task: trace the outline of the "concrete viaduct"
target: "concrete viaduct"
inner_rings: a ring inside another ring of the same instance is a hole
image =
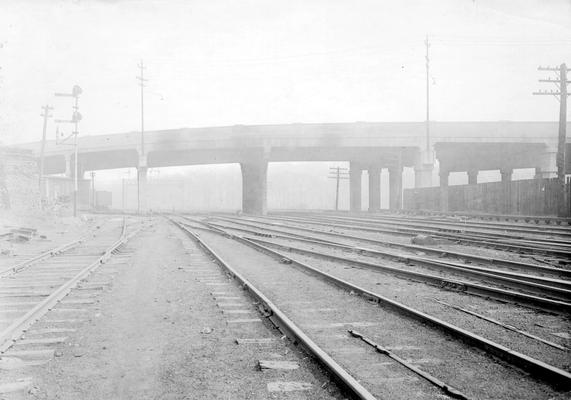
[[[361,177],[364,170],[368,170],[369,186],[369,211],[380,209],[380,174],[383,167],[389,170],[390,209],[401,208],[403,167],[414,167],[416,187],[432,186],[431,178],[436,158],[439,163],[440,186],[447,186],[450,172],[464,171],[468,173],[469,183],[476,183],[479,170],[500,170],[503,182],[510,180],[513,169],[524,168],[535,168],[537,177],[555,177],[558,126],[557,122],[430,122],[431,148],[426,150],[425,122],[373,122],[264,125],[174,129],[145,132],[143,146],[140,132],[79,137],[78,171],[80,177],[87,171],[132,167],[137,168],[142,190],[141,204],[143,208],[147,169],[160,167],[207,164],[239,163],[241,167],[243,191],[242,206],[245,213],[264,214],[266,210],[267,167],[269,162],[306,161],[350,161],[350,209],[358,212],[361,207]],[[54,141],[47,141],[45,151],[45,174],[60,174],[73,175],[73,150],[68,146],[57,145]],[[40,143],[35,142],[17,146],[31,150],[39,157]],[[571,155],[571,146],[567,142],[567,153]]]

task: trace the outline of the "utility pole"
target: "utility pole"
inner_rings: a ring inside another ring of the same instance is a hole
[[[73,111],[71,120],[57,120],[54,122],[73,123],[74,125],[74,130],[71,135],[67,137],[58,143],[64,144],[72,135],[74,139],[73,145],[74,147],[74,185],[73,208],[73,216],[77,218],[78,200],[78,133],[79,135],[78,125],[82,118],[81,114],[79,112],[78,100],[83,90],[78,85],[74,85],[71,93],[55,93],[55,96],[60,97],[73,97],[74,99]]]
[[[46,105],[42,107],[43,111],[43,114],[39,115],[43,117],[43,130],[40,157],[39,185],[40,197],[39,195],[40,205],[40,210],[43,210],[43,202],[45,193],[44,182],[44,159],[45,147],[47,128],[47,124],[48,118],[53,117],[50,115],[50,111],[53,110],[53,107]]]
[[[346,179],[350,179],[349,178],[348,168],[342,168],[338,166],[336,167],[332,167],[328,168],[330,169],[328,178],[337,180],[336,181],[336,190],[335,207],[335,211],[338,211],[339,207],[339,196],[340,180]]]
[[[143,159],[145,154],[144,141],[144,91],[145,83],[149,79],[144,78],[144,71],[146,68],[142,60],[141,60],[137,67],[140,69],[140,76],[136,77],[139,82],[140,89],[141,107],[141,150],[140,159]],[[141,195],[140,172],[137,175],[137,210],[139,215],[141,211],[140,206],[141,202],[140,199]]]
[[[125,179],[123,176],[122,181],[122,212],[125,213]]]
[[[546,79],[540,79],[539,82],[543,82],[554,83],[559,89],[555,91],[551,90],[547,91],[541,90],[532,94],[537,95],[552,95],[556,97],[560,103],[559,127],[558,132],[558,142],[556,162],[557,169],[558,193],[558,216],[566,216],[565,191],[565,158],[566,136],[566,128],[567,120],[566,116],[567,110],[567,98],[569,95],[567,86],[571,81],[567,80],[567,75],[568,69],[565,62],[558,67],[538,67],[538,70],[556,72],[557,79],[550,78]]]
[[[95,182],[95,171],[91,171],[90,176],[91,174],[91,192],[92,204],[92,208],[95,209],[96,207],[96,201]]]
[[[430,129],[429,125],[430,117],[430,96],[429,73],[430,67],[429,50],[430,44],[429,39],[427,34],[424,42],[426,51],[425,57],[426,61],[426,151],[430,153]]]

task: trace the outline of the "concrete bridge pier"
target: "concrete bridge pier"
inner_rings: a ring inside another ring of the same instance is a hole
[[[440,186],[440,210],[443,212],[447,212],[449,208],[448,194],[448,190],[449,178],[450,171],[446,170],[439,170]]]
[[[500,170],[501,178],[501,182],[505,183],[509,183],[512,179],[513,169],[502,169]]]
[[[415,188],[419,188],[430,187],[432,186],[432,178],[433,168],[423,167],[419,168],[415,168],[414,172],[415,184]]]
[[[148,167],[138,167],[137,169],[138,187],[137,185],[138,201],[138,213],[145,213],[148,211],[148,207],[147,196],[148,198],[147,181]]]
[[[381,188],[380,183],[381,167],[368,167],[369,187],[369,206],[368,211],[373,213],[380,211],[381,201]]]
[[[434,166],[434,152],[423,151],[419,151],[416,157],[414,168],[415,188],[432,187],[432,177]]]
[[[268,161],[258,161],[256,162],[241,163],[242,183],[242,211],[247,214],[264,215],[267,213],[267,173]]]
[[[389,168],[389,209],[393,211],[402,209],[402,174],[403,170],[402,166]]]
[[[539,164],[535,168],[535,179],[549,178],[553,178],[557,176],[557,165],[556,161],[557,155],[557,149],[550,149],[539,156]]]
[[[361,193],[362,189],[361,185],[362,171],[362,167],[358,163],[354,162],[350,162],[349,178],[350,190],[350,212],[361,212]]]
[[[510,207],[511,191],[511,187],[510,183],[512,179],[513,169],[506,168],[500,170],[502,186],[502,192],[503,202],[501,212],[505,214],[509,213]]]
[[[477,184],[477,179],[479,171],[477,170],[468,170],[467,173],[468,179],[468,183],[469,185],[473,185]]]

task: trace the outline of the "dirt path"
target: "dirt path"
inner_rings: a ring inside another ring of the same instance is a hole
[[[260,317],[250,299],[231,281],[174,227],[162,220],[157,220],[155,224],[130,242],[123,254],[131,255],[102,268],[90,281],[110,281],[108,289],[97,295],[97,302],[87,307],[86,320],[71,333],[65,343],[56,345],[56,356],[47,364],[27,368],[22,372],[33,379],[27,392],[10,394],[6,399],[238,399],[322,399],[343,398],[325,375],[276,331],[263,322],[238,324],[227,322],[235,316],[222,310],[220,302],[212,295],[214,280],[224,287],[225,293],[243,304],[252,319]],[[294,371],[276,370],[260,371],[256,362],[269,359],[296,362],[301,367]],[[266,338],[272,343],[238,345],[235,338]],[[292,392],[283,389],[298,388]]]

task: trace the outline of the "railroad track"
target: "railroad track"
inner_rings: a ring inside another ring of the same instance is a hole
[[[21,271],[22,270],[39,261],[50,258],[54,256],[69,250],[79,245],[83,240],[79,239],[77,240],[71,241],[60,246],[53,248],[34,256],[28,257],[24,257],[17,263],[4,268],[0,269],[0,278],[6,277]]]
[[[559,313],[571,313],[571,303],[566,302],[571,298],[571,282],[524,274],[495,270],[457,263],[445,262],[417,256],[411,256],[347,245],[339,242],[324,241],[314,236],[278,234],[269,234],[261,228],[257,230],[211,222],[210,226],[238,231],[252,235],[248,239],[267,245],[302,254],[311,255],[365,268],[423,282],[445,288],[458,290],[468,294],[483,296]],[[386,266],[377,262],[379,256],[406,264],[424,267],[441,272],[440,276],[431,274],[423,270],[404,268],[400,266]],[[464,282],[454,278],[453,276],[472,279]],[[291,241],[303,243],[304,247],[294,246]],[[260,236],[271,236],[268,240],[263,240]],[[489,282],[498,286],[496,287],[488,286]]]
[[[568,372],[494,342],[344,279],[336,273],[329,273],[256,242],[219,228],[209,227],[196,223],[172,221],[196,241],[251,293],[258,300],[265,315],[293,340],[303,344],[310,354],[322,363],[339,382],[356,398],[442,398],[442,393],[455,398],[511,398],[516,399],[547,398],[571,387],[571,376]],[[496,357],[501,358],[506,363],[498,363]],[[434,302],[439,307],[445,306]]]
[[[347,273],[347,266],[353,265],[380,273],[395,276],[391,279],[363,273],[363,279],[365,286],[372,281],[382,284],[384,289],[390,289],[393,285],[398,288],[406,284],[406,292],[418,293],[425,292],[425,298],[432,300],[446,295],[454,305],[441,303],[449,308],[454,308],[458,311],[486,321],[499,327],[528,337],[564,351],[569,351],[569,341],[567,340],[568,314],[564,309],[569,309],[568,302],[547,302],[547,307],[535,296],[520,296],[516,293],[472,282],[460,282],[444,272],[438,277],[421,274],[404,274],[399,266],[387,267],[376,263],[356,261],[350,257],[357,257],[368,250],[361,247],[349,247],[350,255],[344,254],[349,258],[332,256],[331,252],[295,251],[297,253],[306,255],[305,260],[311,263],[320,262],[320,259],[330,259],[342,273],[353,274],[360,270],[351,269]],[[227,230],[250,234],[249,240],[273,247],[284,249],[291,255],[292,245],[288,243],[275,244],[276,237],[286,240],[296,240],[314,245],[316,243],[329,247],[341,247],[328,241],[318,242],[307,240],[305,236],[288,232],[284,234],[268,234],[263,227],[247,224],[256,227],[245,229],[237,221]],[[438,312],[441,319],[448,319],[448,309],[440,310],[426,309],[430,312]],[[505,302],[516,304],[525,304],[530,310],[526,312],[518,307],[506,307]],[[496,340],[510,346],[511,342],[499,331]],[[562,315],[557,316],[536,311],[550,309],[551,313]],[[488,328],[485,323],[479,331],[485,335]],[[400,297],[399,288],[390,295]],[[414,306],[422,309],[426,304],[422,303]],[[466,294],[478,296],[467,299]],[[226,227],[208,222],[215,227]],[[433,285],[429,287],[422,287],[422,284]],[[406,282],[410,280],[414,281],[415,285]],[[460,318],[459,325],[465,322]],[[498,299],[497,303],[489,299]],[[525,352],[525,345],[520,349]],[[355,278],[349,274],[348,279]],[[377,289],[373,284],[371,290]],[[459,302],[453,297],[459,297]],[[452,295],[457,292],[459,296]]]
[[[490,224],[486,227],[463,224],[462,223],[454,224],[446,223],[440,224],[436,224],[430,220],[400,221],[394,219],[390,220],[377,218],[366,219],[362,217],[361,221],[369,221],[381,225],[391,224],[397,226],[416,228],[420,226],[432,230],[455,233],[459,232],[468,236],[487,238],[515,240],[523,242],[551,245],[559,245],[564,246],[569,245],[569,240],[571,237],[571,229],[561,227],[549,229],[533,227],[524,229],[513,226],[496,226],[496,224]]]
[[[88,285],[82,283],[87,277],[122,247],[127,240],[137,233],[139,228],[128,232],[126,220],[122,218],[122,223],[108,228],[99,232],[92,238],[71,242],[52,250],[41,254],[10,268],[4,270],[0,280],[0,355],[10,354],[10,349],[29,328],[51,310],[79,285],[83,285],[85,289],[89,289]],[[48,344],[51,339],[40,339],[40,344],[43,340]]]
[[[541,240],[513,239],[506,235],[500,237],[496,234],[466,234],[459,231],[453,232],[447,232],[433,229],[413,228],[391,228],[379,226],[370,223],[362,222],[346,222],[324,217],[277,217],[267,217],[275,221],[294,222],[305,224],[339,228],[372,233],[384,233],[392,235],[411,237],[421,234],[425,234],[459,243],[482,247],[535,255],[540,254],[557,257],[563,260],[569,260],[569,255],[571,252],[571,246],[567,242],[555,243],[551,241]]]
[[[555,237],[551,236],[547,238],[541,237],[516,235],[483,230],[469,230],[464,227],[451,226],[447,227],[432,226],[428,221],[419,221],[414,223],[410,223],[397,221],[378,221],[371,219],[337,216],[320,215],[314,216],[304,215],[296,218],[327,222],[333,224],[348,224],[348,226],[353,226],[367,228],[375,228],[384,229],[388,227],[390,231],[398,232],[404,235],[415,235],[419,233],[428,234],[445,238],[454,238],[464,240],[493,240],[502,242],[506,240],[523,245],[561,247],[561,251],[571,249],[571,245],[564,234],[560,234]]]
[[[373,227],[380,226],[389,226],[404,227],[407,232],[409,228],[415,230],[422,229],[427,233],[431,233],[437,235],[450,233],[461,234],[465,237],[471,238],[494,239],[505,239],[518,242],[552,246],[560,246],[571,249],[569,245],[569,240],[571,237],[571,231],[568,229],[561,229],[557,232],[552,230],[544,232],[525,230],[522,232],[515,228],[504,228],[496,229],[487,227],[476,230],[469,230],[467,226],[461,225],[445,224],[439,225],[427,220],[405,221],[376,217],[366,218],[362,218],[338,216],[320,216],[316,218],[321,218],[332,221],[346,221],[350,223],[355,223]],[[520,233],[524,233],[527,235],[516,235],[516,232]]]
[[[356,216],[343,215],[332,213],[321,213],[313,216],[333,217],[347,220],[360,221],[370,221],[402,226],[423,226],[432,228],[455,229],[461,229],[465,230],[470,228],[480,230],[505,232],[521,234],[553,237],[558,236],[565,238],[571,238],[571,230],[569,227],[553,226],[531,226],[524,224],[492,222],[478,222],[470,221],[466,218],[447,218],[421,217],[419,216],[411,217],[403,215],[370,213]],[[293,212],[289,212],[282,214],[288,216],[307,216],[309,213]],[[282,215],[281,213],[277,213],[273,215]]]
[[[448,218],[461,218],[488,221],[509,221],[517,223],[522,220],[527,224],[534,223],[538,226],[541,222],[546,225],[571,225],[571,218],[547,216],[521,215],[509,214],[490,214],[480,213],[458,212],[446,212],[427,210],[408,210],[404,209],[397,211],[397,214],[404,215],[410,215],[427,217]]]
[[[463,218],[459,217],[442,219],[431,217],[408,217],[401,215],[382,215],[374,214],[369,217],[375,220],[387,220],[392,221],[396,220],[416,223],[422,221],[438,226],[467,227],[481,229],[487,229],[505,232],[511,232],[538,235],[560,235],[566,237],[571,237],[571,232],[569,227],[542,225],[536,226],[534,225],[513,223],[497,222],[473,221],[468,218]]]
[[[332,237],[336,239],[336,243],[342,243],[358,247],[364,243],[385,248],[398,249],[416,256],[420,254],[434,255],[440,262],[444,259],[456,260],[464,264],[475,263],[483,267],[491,267],[509,272],[529,273],[542,277],[550,277],[556,279],[571,279],[571,270],[516,261],[493,257],[489,257],[425,246],[413,245],[392,241],[373,239],[369,237],[353,235],[336,231],[305,227],[299,222],[294,223],[276,222],[272,219],[256,217],[244,217],[240,218],[220,216],[215,217],[220,220],[227,221],[244,226],[257,229],[263,228],[269,232],[287,235],[300,236],[300,232],[309,233],[320,240],[327,240],[323,237]],[[495,274],[502,272],[494,270]]]

